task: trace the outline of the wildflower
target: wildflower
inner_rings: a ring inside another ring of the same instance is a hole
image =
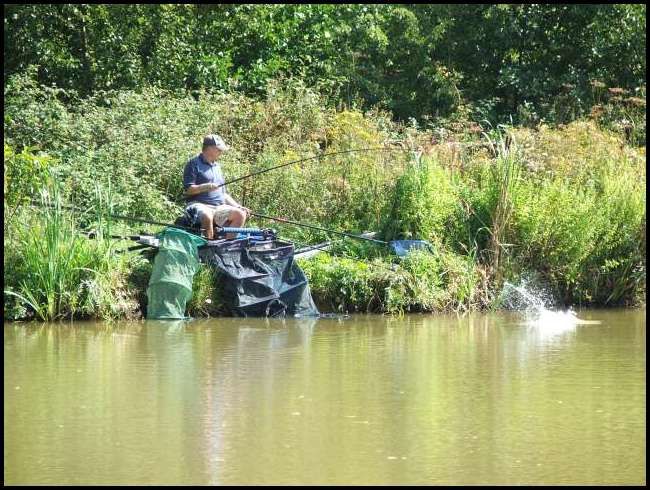
[[[602,105],[594,105],[591,110],[590,115],[591,118],[596,119],[602,115],[604,111]]]
[[[625,100],[623,101],[629,104],[632,105],[639,107],[644,107],[646,104],[646,100],[638,97],[631,97]]]
[[[463,127],[462,123],[456,122],[450,124],[451,128],[454,132],[461,132],[463,128]]]
[[[481,126],[476,123],[473,122],[469,124],[468,131],[471,133],[480,133],[482,130]]]
[[[611,95],[620,95],[628,93],[626,92],[628,91],[624,89],[619,87],[612,87],[614,88],[609,88],[608,91]]]

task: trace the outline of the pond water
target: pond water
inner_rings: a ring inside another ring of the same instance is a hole
[[[527,323],[519,312],[464,315],[353,316],[339,319],[215,319],[180,322],[151,321],[107,323],[4,324],[4,483],[9,484],[345,484],[646,484],[646,385],[645,310],[578,310],[578,316],[595,323],[583,324],[557,319]]]

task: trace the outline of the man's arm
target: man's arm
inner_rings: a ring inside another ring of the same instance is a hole
[[[183,176],[183,185],[185,189],[185,196],[188,197],[218,189],[217,184],[212,183],[196,184],[197,174],[197,169],[194,160],[190,160],[185,166]]]
[[[219,185],[214,183],[206,183],[204,184],[194,185],[190,185],[186,188],[185,193],[186,196],[192,196],[206,192],[219,189]]]
[[[251,210],[250,209],[243,206],[242,206],[238,203],[227,193],[225,194],[224,195],[224,200],[225,204],[226,204],[240,208],[246,211],[249,216],[251,212]]]
[[[226,194],[225,192],[224,197],[225,204],[231,205],[236,207],[240,207],[239,203],[237,203],[227,192]]]

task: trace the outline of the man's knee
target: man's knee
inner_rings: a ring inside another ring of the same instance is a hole
[[[240,226],[244,224],[246,219],[246,213],[243,211],[238,209],[234,209],[230,211],[229,219],[231,223],[235,226]]]

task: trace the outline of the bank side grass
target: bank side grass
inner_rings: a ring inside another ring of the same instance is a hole
[[[299,83],[277,88],[265,101],[254,101],[237,94],[214,93],[191,97],[157,90],[105,93],[71,103],[56,89],[43,88],[26,79],[13,80],[5,91],[5,318],[77,318],[133,317],[144,314],[150,262],[134,253],[114,253],[126,245],[106,237],[92,240],[82,233],[102,225],[99,217],[112,213],[170,222],[182,209],[181,175],[186,159],[198,153],[203,133],[220,132],[235,149],[224,157],[223,167],[227,179],[309,156],[361,148],[382,147],[406,151],[363,152],[332,155],[244,180],[228,189],[241,202],[259,212],[349,232],[377,231],[382,239],[426,239],[433,244],[433,253],[417,253],[400,260],[376,246],[354,245],[349,241],[309,261],[302,261],[315,298],[325,311],[363,311],[390,312],[464,310],[496,307],[502,285],[533,273],[548,285],[560,303],[587,305],[630,305],[642,303],[645,293],[645,149],[627,145],[623,135],[603,129],[592,120],[577,121],[560,128],[479,128],[474,123],[457,135],[393,122],[386,113],[326,108],[321,98]],[[203,267],[195,279],[195,291],[187,312],[198,317],[224,313],[212,272]],[[314,243],[331,238],[325,233],[254,219],[252,226],[273,227],[297,244]],[[112,221],[112,233],[160,232],[160,227]],[[24,196],[38,197],[43,189],[59,210],[32,208]],[[83,215],[65,212],[66,204],[89,211]]]

